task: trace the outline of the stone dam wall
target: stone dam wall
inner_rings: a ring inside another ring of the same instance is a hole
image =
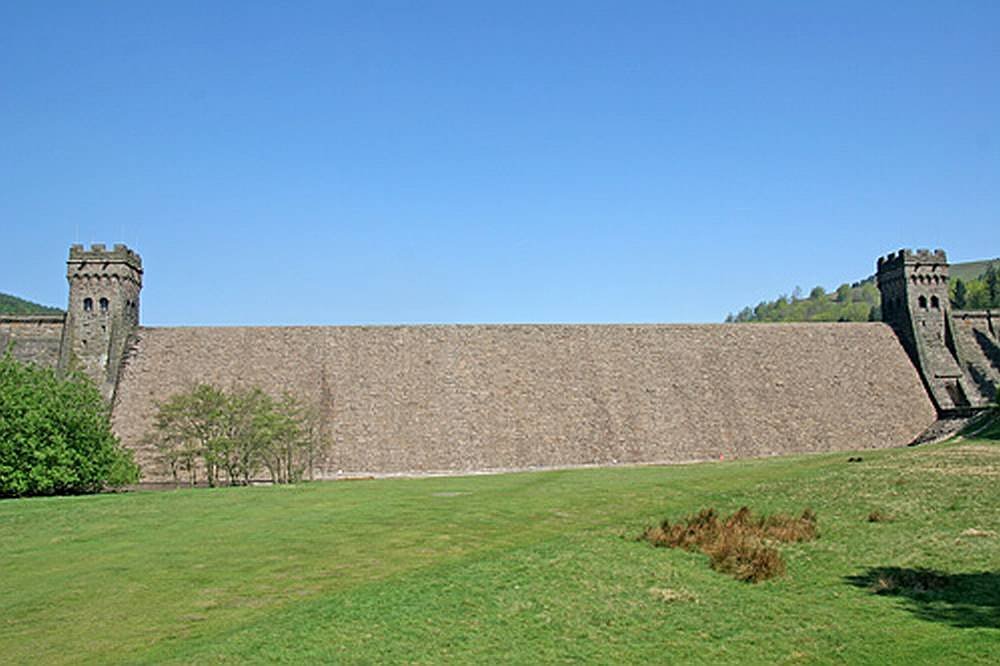
[[[275,395],[288,391],[319,408],[330,452],[319,471],[323,475],[461,472],[600,464],[673,462],[899,446],[909,443],[937,419],[935,410],[910,359],[889,326],[882,324],[746,324],[742,325],[473,325],[378,327],[140,328],[119,379],[113,412],[114,428],[127,446],[136,449],[147,481],[166,480],[166,472],[140,441],[149,428],[158,402],[201,381],[227,387],[258,385]]]
[[[65,316],[58,315],[0,315],[0,355],[11,347],[13,356],[21,361],[34,363],[48,367],[56,367],[59,359]]]
[[[957,311],[952,314],[952,331],[958,359],[965,373],[978,386],[981,400],[988,400],[994,397],[1000,382],[1000,312],[988,310],[978,311]]]

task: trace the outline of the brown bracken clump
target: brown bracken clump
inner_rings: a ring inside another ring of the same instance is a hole
[[[699,550],[708,555],[713,569],[730,574],[740,580],[755,583],[784,574],[785,565],[774,544],[809,541],[818,537],[815,513],[807,507],[798,518],[781,513],[768,516],[754,516],[748,507],[743,507],[723,521],[713,508],[704,509],[676,524],[671,524],[666,519],[659,525],[648,528],[640,538],[658,547],[682,548],[688,550]]]

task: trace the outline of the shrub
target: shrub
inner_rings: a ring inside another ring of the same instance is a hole
[[[702,549],[710,557],[710,565],[714,570],[731,575],[739,580],[754,583],[782,575],[785,571],[785,563],[776,549],[765,545],[758,539],[749,537],[745,531],[729,529],[721,532],[716,540],[705,544]]]
[[[110,428],[109,407],[91,381],[82,375],[74,375],[62,380],[53,370],[19,362],[8,351],[0,359],[0,497],[88,493],[136,482],[140,475],[130,452],[122,447]]]
[[[699,550],[708,555],[713,569],[732,575],[740,580],[756,583],[783,574],[786,568],[779,553],[771,544],[808,541],[817,538],[816,514],[807,508],[798,518],[782,514],[755,517],[748,507],[743,507],[723,521],[713,508],[704,509],[679,523],[671,524],[666,519],[659,525],[648,528],[640,538],[658,547],[682,548],[688,550]]]

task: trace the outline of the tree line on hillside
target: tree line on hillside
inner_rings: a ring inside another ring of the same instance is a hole
[[[763,301],[753,308],[747,307],[735,314],[729,314],[724,321],[728,323],[761,322],[801,322],[805,321],[834,322],[880,321],[881,317],[881,306],[880,295],[873,276],[852,284],[842,284],[833,293],[828,293],[820,286],[814,287],[806,297],[797,286],[790,295],[784,294],[772,301]],[[964,280],[957,278],[951,281],[949,287],[952,307],[956,309],[977,309],[1000,308],[1000,269],[997,264],[991,264],[983,273],[974,279]]]
[[[726,323],[763,322],[792,322],[811,321],[822,322],[875,321],[880,320],[880,295],[872,277],[863,281],[852,284],[842,284],[833,293],[827,293],[822,286],[813,287],[808,296],[803,296],[801,288],[796,287],[790,295],[785,294],[772,301],[763,301],[753,308],[747,307],[736,314],[731,314],[726,317]]]
[[[5,293],[0,293],[0,315],[24,315],[47,314],[61,314],[63,311],[56,308],[40,305]]]
[[[956,279],[950,282],[950,297],[953,307],[960,309],[969,309],[974,310],[979,309],[1000,308],[1000,271],[996,264],[992,264],[977,278],[966,281]]]

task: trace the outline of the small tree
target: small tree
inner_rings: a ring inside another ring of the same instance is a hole
[[[202,384],[185,393],[177,394],[160,404],[153,428],[147,437],[157,448],[177,481],[184,471],[194,486],[200,469],[211,487],[225,481],[232,485],[247,484],[265,468],[274,483],[291,483],[302,479],[305,471],[312,469],[319,446],[318,431],[311,411],[290,395],[277,401],[258,387],[228,392],[210,385]]]
[[[110,428],[109,407],[91,381],[83,375],[72,375],[65,379],[58,377],[54,370],[19,362],[7,351],[0,359],[0,497],[89,493],[137,482],[140,475],[131,451],[124,449]]]
[[[986,271],[983,275],[983,279],[986,285],[986,290],[989,298],[988,307],[996,307],[1000,306],[1000,273],[994,264],[990,264]]]
[[[952,302],[956,309],[965,309],[967,305],[967,288],[965,283],[959,278],[957,278],[954,283]]]
[[[187,471],[192,485],[197,482],[198,469],[201,462],[209,484],[214,486],[216,482],[219,455],[223,455],[221,441],[226,436],[225,417],[227,413],[226,396],[217,388],[207,385],[199,385],[189,392],[175,395],[160,405],[154,420],[155,434],[150,438],[159,451],[161,458],[170,468],[176,480],[180,471]]]

